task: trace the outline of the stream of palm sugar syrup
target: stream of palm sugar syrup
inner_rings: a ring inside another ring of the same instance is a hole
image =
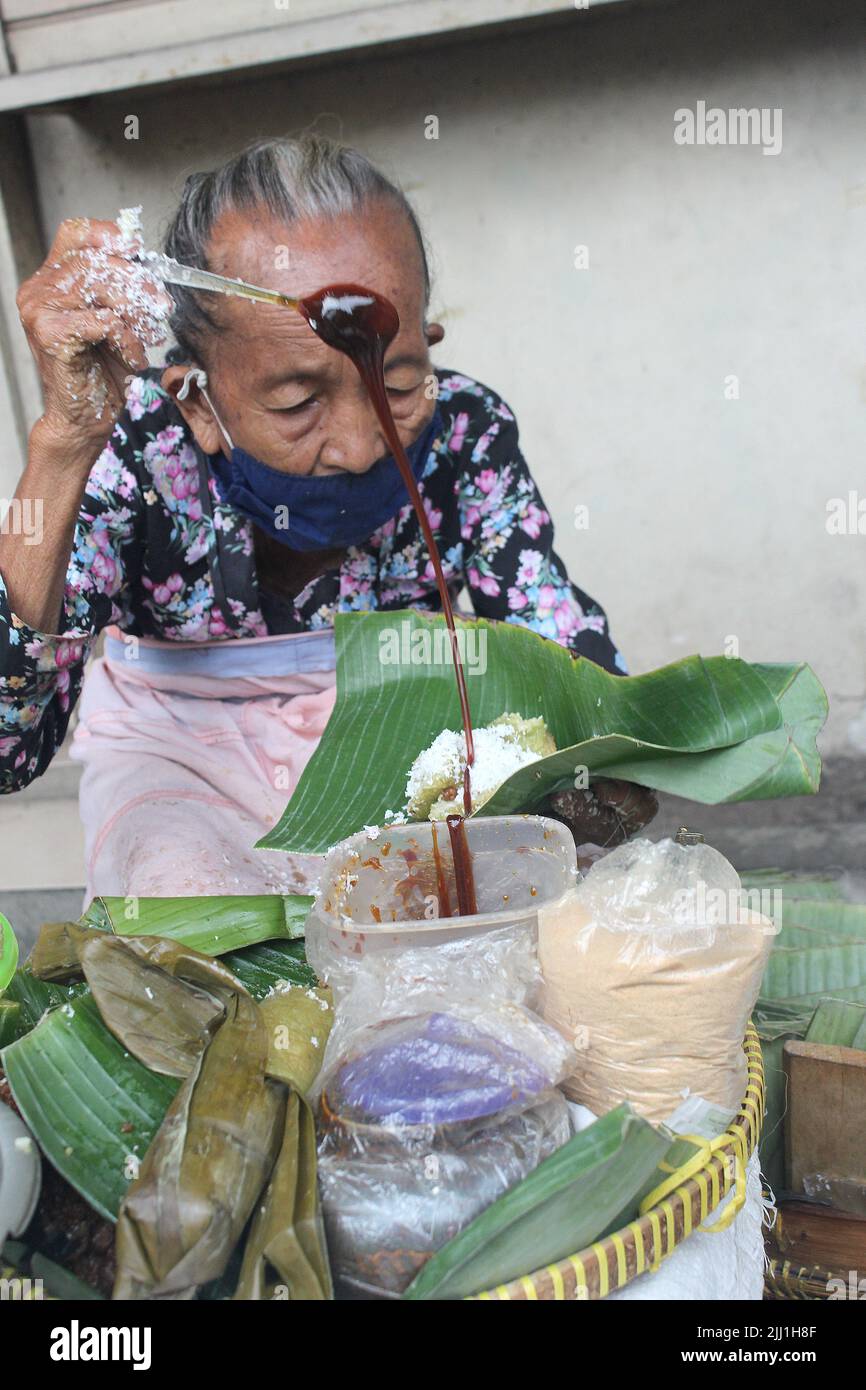
[[[448,917],[452,916],[448,883],[439,846],[436,823],[431,824],[431,832],[434,868],[435,868],[437,888],[437,898],[440,917]]]
[[[398,435],[388,400],[384,376],[384,355],[399,330],[399,314],[387,299],[354,283],[329,286],[298,302],[296,306],[320,340],[349,357],[365,385],[412,502],[431,559],[450,640],[452,659],[457,683],[467,755],[463,789],[464,812],[467,817],[471,811],[470,768],[474,761],[474,743],[465,674],[459,650],[451,601],[442,568],[441,559],[413,472]],[[461,915],[477,913],[474,878],[463,818],[457,814],[446,817],[451,843],[459,910]],[[440,892],[440,916],[451,916],[447,891],[443,900]],[[438,846],[434,841],[434,853],[438,855]],[[437,866],[438,878],[444,878]]]

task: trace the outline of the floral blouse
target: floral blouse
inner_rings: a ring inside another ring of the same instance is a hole
[[[79,515],[67,577],[59,635],[36,632],[12,613],[0,575],[0,791],[15,791],[43,772],[63,740],[82,682],[85,664],[99,630],[112,622],[130,634],[180,642],[228,640],[330,627],[336,612],[413,607],[434,611],[441,608],[433,571],[413,509],[408,505],[360,546],[348,549],[339,567],[320,574],[289,602],[276,602],[258,587],[252,525],[221,499],[205,459],[154,371],[131,379],[125,408],[91,472]],[[477,615],[522,624],[615,672],[626,668],[611,640],[604,611],[570,581],[554,550],[552,523],[519,449],[517,423],[507,405],[491,390],[466,376],[445,370],[437,372],[444,431],[431,447],[420,487],[441,554],[444,573],[456,594],[465,584]]]

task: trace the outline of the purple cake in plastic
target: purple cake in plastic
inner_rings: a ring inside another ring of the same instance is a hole
[[[551,1080],[532,1060],[460,1018],[440,1012],[386,1024],[386,1036],[367,1050],[343,1063],[327,1089],[330,1109],[345,1120],[380,1125],[446,1125],[479,1118],[516,1106],[525,1105],[551,1086]]]

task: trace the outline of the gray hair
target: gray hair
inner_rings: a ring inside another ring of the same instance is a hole
[[[207,249],[216,222],[225,212],[265,208],[287,223],[311,217],[335,217],[360,210],[379,200],[388,201],[404,213],[417,239],[422,260],[426,303],[430,287],[430,274],[423,234],[417,217],[404,193],[360,152],[322,135],[306,134],[297,139],[279,138],[256,141],[213,172],[194,173],[185,182],[179,205],[164,240],[165,253],[186,265],[208,270]],[[211,297],[175,285],[168,286],[176,304],[170,325],[177,344],[168,360],[183,361],[201,359],[202,341],[217,325],[205,302]]]

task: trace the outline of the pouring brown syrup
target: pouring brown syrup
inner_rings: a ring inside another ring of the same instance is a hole
[[[431,823],[431,829],[434,865],[436,873],[439,917],[448,917],[452,916],[448,883],[439,846],[436,823]]]
[[[465,831],[465,819],[457,813],[445,817],[450,838],[455,874],[455,881],[460,915],[476,915],[478,910],[477,906],[473,866]]]
[[[457,683],[467,754],[463,791],[464,812],[467,817],[471,811],[470,768],[475,760],[470,709],[465,674],[458,645],[451,601],[442,568],[441,559],[421,496],[392,417],[384,379],[384,356],[399,329],[399,317],[392,303],[376,293],[356,284],[336,284],[327,287],[299,301],[297,307],[321,341],[349,357],[365,385],[412,502],[431,559],[450,641],[452,658]],[[474,880],[463,818],[454,814],[447,818],[453,858],[460,915],[477,913]],[[440,904],[440,916],[451,916],[447,892]]]

